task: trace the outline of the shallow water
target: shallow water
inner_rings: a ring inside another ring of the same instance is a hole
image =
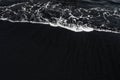
[[[84,31],[87,32],[96,31],[100,31],[116,33],[120,33],[120,15],[119,0],[110,0],[106,1],[100,0],[73,0],[75,1],[69,0],[58,0],[60,1],[54,0],[49,0],[51,1],[46,0],[44,1],[40,0],[22,1],[11,1],[9,0],[5,2],[6,1],[1,0],[0,15],[0,19],[3,20],[7,20],[11,22],[23,22],[34,23],[45,24],[49,25],[53,27],[60,27],[65,28],[69,30],[71,30],[75,32],[80,32]],[[9,3],[10,1],[10,5]],[[6,4],[7,3],[9,4]],[[6,5],[3,5],[4,4]]]

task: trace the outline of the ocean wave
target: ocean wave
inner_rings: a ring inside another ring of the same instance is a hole
[[[6,20],[12,22],[24,22],[35,23],[44,24],[48,24],[54,27],[60,27],[65,28],[69,30],[71,30],[75,32],[82,32],[80,31],[90,32],[94,30],[99,31],[111,32],[116,33],[120,33],[120,8],[118,7],[114,7],[110,8],[106,7],[92,7],[86,8],[80,7],[73,5],[63,5],[63,3],[59,1],[59,2],[54,1],[42,2],[41,1],[36,3],[27,2],[23,2],[15,4],[8,6],[1,6],[0,9],[0,20]],[[92,2],[92,3],[96,1],[94,0],[83,0],[85,1]]]

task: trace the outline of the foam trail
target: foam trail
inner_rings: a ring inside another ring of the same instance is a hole
[[[120,33],[120,9],[118,8],[111,9],[96,7],[98,8],[91,8],[87,9],[83,8],[78,8],[72,9],[69,7],[62,7],[64,6],[60,3],[49,2],[51,1],[44,3],[39,2],[37,3],[24,2],[16,4],[14,4],[10,6],[1,6],[0,9],[0,20],[6,20],[14,23],[17,22],[25,22],[32,23],[47,24],[53,27],[60,27],[65,28],[72,31],[77,32],[82,32],[82,31],[86,32],[90,32],[95,30],[96,31],[100,31],[116,33]]]

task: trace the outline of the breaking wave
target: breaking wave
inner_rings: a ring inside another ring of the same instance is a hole
[[[6,20],[14,23],[17,22],[37,23],[40,24],[47,24],[53,27],[60,27],[65,28],[72,31],[77,32],[86,31],[84,32],[98,31],[111,32],[116,33],[120,33],[120,8],[103,8],[99,7],[85,8],[77,7],[77,8],[74,6],[65,6],[60,2],[48,1],[50,2],[39,2],[35,3],[27,2],[23,2],[15,4],[8,6],[1,6],[0,9],[0,20]]]

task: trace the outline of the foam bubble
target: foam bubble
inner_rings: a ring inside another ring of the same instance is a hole
[[[84,8],[77,8],[73,9],[70,7],[63,7],[61,3],[55,3],[48,1],[50,2],[42,3],[41,2],[30,4],[32,3],[26,2],[21,3],[10,5],[12,6],[4,6],[0,7],[0,20],[6,20],[12,22],[24,22],[35,23],[44,24],[48,24],[52,27],[60,27],[65,28],[72,31],[77,32],[82,32],[80,31],[89,32],[96,30],[97,31],[111,32],[116,33],[120,33],[120,10],[119,8],[115,8],[112,10],[113,9],[101,8],[99,7],[86,9]]]

